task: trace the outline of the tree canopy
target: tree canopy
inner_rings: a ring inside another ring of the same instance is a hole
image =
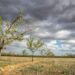
[[[24,19],[23,20],[23,16],[22,13],[19,13],[10,23],[8,20],[3,28],[3,20],[1,16],[0,17],[0,52],[1,54],[1,50],[7,45],[8,45],[15,40],[19,40],[19,41],[23,40],[23,36],[25,32],[19,32],[16,27],[22,23]]]

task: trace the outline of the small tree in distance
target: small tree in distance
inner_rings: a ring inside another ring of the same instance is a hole
[[[49,50],[46,52],[46,56],[54,56],[54,53]]]
[[[22,54],[26,56],[27,55],[29,54],[27,53],[25,49],[24,51],[23,49]]]
[[[35,39],[31,37],[29,37],[29,39],[27,41],[27,48],[30,49],[31,53],[32,51],[32,63],[34,61],[33,58],[34,52],[42,47],[43,47],[44,44],[43,41],[42,41],[39,39]]]

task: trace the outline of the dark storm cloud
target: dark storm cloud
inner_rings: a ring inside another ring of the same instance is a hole
[[[18,13],[21,10],[23,10],[25,14],[24,13],[24,18],[28,20],[30,20],[32,19],[32,23],[30,23],[30,28],[34,28],[35,29],[34,32],[32,32],[35,37],[39,37],[45,41],[47,43],[49,42],[49,44],[52,43],[48,41],[59,40],[64,40],[64,42],[61,42],[63,46],[62,49],[65,50],[71,49],[75,50],[75,0],[0,0],[0,14],[3,18],[4,20],[8,19],[10,20],[14,18]],[[28,36],[28,32],[26,35]],[[24,43],[23,43],[24,45],[26,44]],[[26,21],[28,22],[30,21]],[[24,27],[23,28],[24,30]],[[21,46],[21,43],[20,44]]]
[[[62,22],[74,22],[75,16],[75,12],[74,14],[75,10],[75,1],[73,0],[62,0],[64,1],[60,0],[0,0],[0,14],[4,17],[5,16],[6,17],[10,17],[10,18],[14,15],[18,13],[19,9],[23,9],[25,12],[25,14],[31,14],[29,15],[40,20],[42,20],[46,19],[50,17],[50,18],[53,17],[55,18],[53,19],[55,19]]]
[[[5,0],[7,1],[3,0],[0,0],[0,13],[3,17],[4,14],[4,16],[9,14],[9,16],[14,15],[20,10],[18,9],[23,9],[25,11],[25,15],[26,13],[31,15],[31,16],[36,18],[39,19],[43,19],[47,18],[49,14],[52,14],[52,10],[55,5],[56,5],[56,1],[54,0],[50,1],[52,0],[42,0],[44,1],[40,0]]]
[[[62,24],[62,29],[64,29],[69,30],[74,32],[75,30],[75,23],[66,23]]]
[[[63,30],[69,31],[72,33],[69,35],[68,36],[72,37],[70,38],[74,37],[73,38],[75,37],[74,33],[71,32],[74,31],[75,33],[74,29],[75,29],[74,21],[75,23],[75,0],[0,0],[0,14],[3,18],[4,19],[8,18],[10,20],[18,13],[20,9],[24,11],[25,13],[25,17],[28,17],[29,20],[29,18],[34,19],[38,21],[40,20],[39,24],[39,26],[43,33],[43,30],[46,30],[47,34],[46,32],[47,37],[44,37],[48,39],[48,37],[51,38],[49,37],[53,38],[53,37],[56,38],[55,35],[57,34],[61,34],[57,32],[63,31],[61,32],[65,31]],[[44,22],[43,25],[42,27],[40,23],[43,22]],[[49,36],[49,33],[54,34]],[[44,24],[44,23],[48,23],[49,24]],[[34,20],[33,21],[34,23]],[[53,24],[50,24],[51,23]]]

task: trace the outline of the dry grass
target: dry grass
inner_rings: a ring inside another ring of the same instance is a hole
[[[0,62],[1,69],[3,70],[0,75],[75,75],[75,71],[74,73],[75,67],[75,58],[34,58],[34,62],[32,64],[31,59],[31,57],[1,57]]]

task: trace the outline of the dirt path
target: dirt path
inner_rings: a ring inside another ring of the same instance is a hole
[[[14,72],[15,70],[24,66],[28,67],[29,66],[39,62],[38,61],[34,61],[34,62],[28,62],[28,63],[20,63],[21,64],[9,65],[4,67],[4,68],[1,69],[1,74],[0,75],[11,75],[12,70]],[[16,75],[21,75],[20,73],[19,74],[16,74]],[[14,75],[15,75],[15,74]]]

